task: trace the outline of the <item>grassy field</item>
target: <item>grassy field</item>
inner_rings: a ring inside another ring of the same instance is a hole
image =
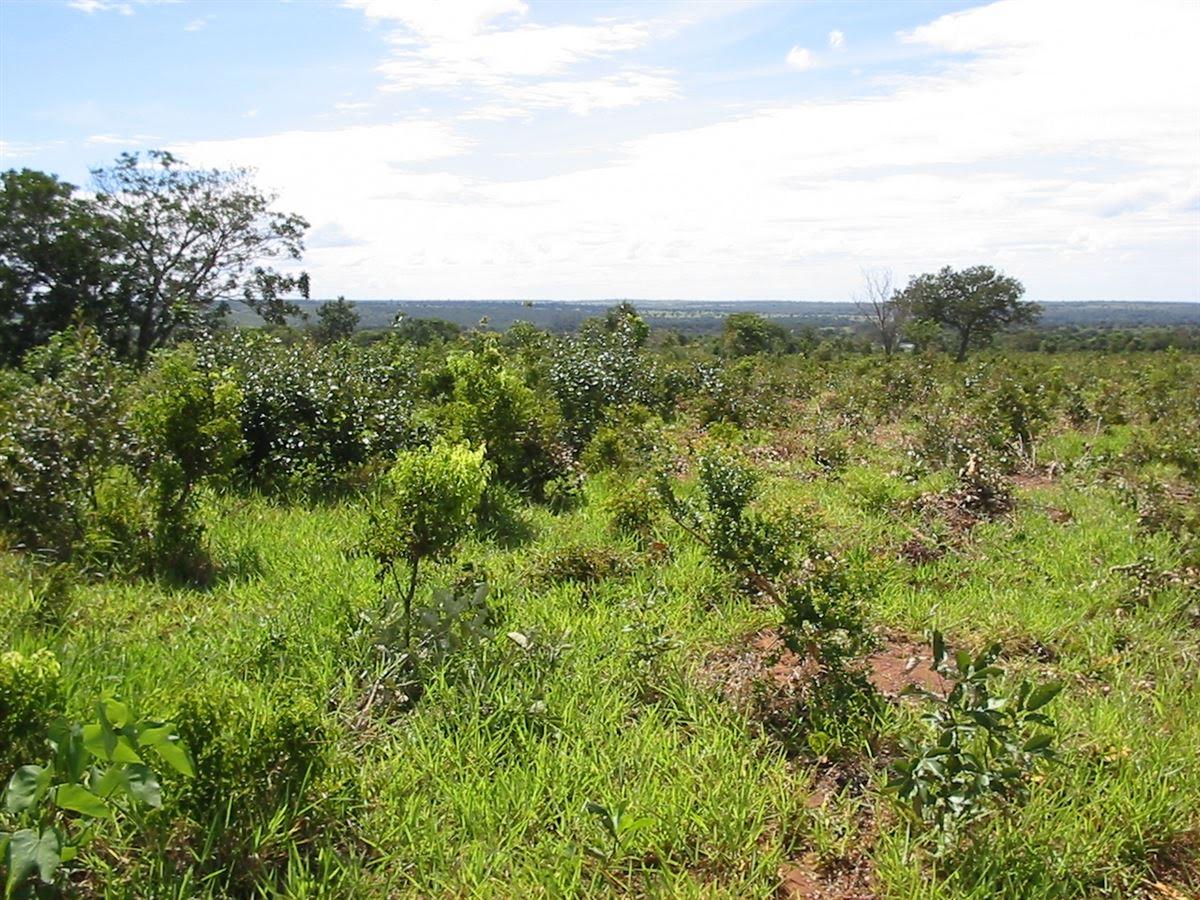
[[[611,527],[610,500],[631,478],[620,471],[595,474],[573,511],[528,507],[502,540],[478,536],[423,581],[420,607],[431,586],[486,579],[491,620],[484,637],[437,670],[416,702],[367,700],[361,625],[379,595],[372,563],[357,552],[366,523],[360,501],[286,505],[255,496],[206,495],[203,516],[218,572],[204,589],[141,579],[86,579],[57,584],[16,554],[2,557],[0,624],[11,650],[51,647],[61,661],[67,714],[85,718],[95,697],[117,693],[138,710],[175,717],[199,764],[195,784],[164,775],[164,794],[184,793],[150,849],[138,832],[106,828],[89,848],[73,889],[110,895],[573,896],[608,892],[658,896],[765,897],[776,895],[937,897],[1184,896],[1197,889],[1196,845],[1200,816],[1200,698],[1196,584],[1181,577],[1177,543],[1165,532],[1148,532],[1118,490],[1075,464],[1015,477],[1011,510],[963,523],[920,504],[954,481],[942,472],[914,480],[898,473],[899,443],[862,431],[843,466],[830,470],[795,450],[805,435],[781,428],[743,431],[734,443],[759,466],[771,504],[808,511],[836,556],[861,560],[875,585],[864,607],[876,644],[873,666],[894,673],[934,626],[954,645],[976,650],[999,639],[1009,685],[1024,675],[1061,678],[1067,687],[1053,706],[1062,760],[1038,775],[1028,803],[991,817],[947,869],[927,859],[882,787],[899,735],[913,728],[920,705],[888,695],[869,731],[850,726],[834,752],[815,753],[799,719],[792,728],[729,699],[719,661],[733,652],[770,657],[756,638],[780,626],[780,609],[742,590],[679,527],[660,519],[651,543],[621,536]],[[624,813],[625,832],[614,842],[589,804]],[[1065,430],[1043,452],[1072,461],[1080,440]],[[663,439],[680,450],[696,436],[679,426]],[[758,678],[758,694],[778,689],[778,678]]]

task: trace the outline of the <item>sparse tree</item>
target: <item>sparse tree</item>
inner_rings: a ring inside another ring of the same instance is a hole
[[[347,301],[344,296],[340,296],[334,301],[327,301],[318,306],[316,313],[318,322],[314,329],[314,336],[319,343],[328,344],[351,337],[360,321],[360,317],[353,302]]]
[[[74,186],[44,172],[26,169],[5,171],[0,179],[0,361],[15,365],[28,349],[41,345],[79,319],[89,323],[108,340],[111,326],[120,327],[120,287],[117,270],[109,260],[115,248],[113,232],[89,201],[74,196]]]
[[[129,332],[127,345],[116,349],[142,363],[151,351],[169,342],[179,328],[223,316],[232,300],[246,304],[268,322],[282,324],[286,316],[300,311],[285,298],[293,291],[308,296],[308,275],[282,273],[262,264],[271,258],[300,259],[307,222],[302,217],[270,210],[274,197],[256,188],[247,169],[192,169],[167,151],[151,151],[144,160],[137,154],[123,153],[110,168],[93,170],[97,208],[109,221],[119,240],[118,264],[129,295]]]
[[[953,330],[957,335],[957,361],[963,361],[970,346],[984,346],[990,342],[996,331],[1011,325],[1032,323],[1041,315],[1041,307],[1035,303],[1020,301],[1025,289],[1018,280],[998,272],[990,266],[980,265],[956,271],[947,266],[936,273],[928,273],[913,277],[898,298],[898,302],[913,318],[930,320]]]
[[[901,331],[907,318],[907,308],[896,301],[897,294],[893,282],[893,273],[889,269],[863,270],[864,287],[861,293],[854,297],[855,305],[878,333],[885,355],[890,356],[896,348]]]
[[[755,313],[733,313],[726,317],[722,339],[723,351],[729,357],[741,357],[781,349],[786,345],[788,336],[785,329]]]

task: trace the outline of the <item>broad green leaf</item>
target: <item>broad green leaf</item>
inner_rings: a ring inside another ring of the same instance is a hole
[[[83,728],[83,741],[86,748],[97,757],[111,762],[126,763],[139,763],[143,761],[127,736],[118,734],[100,724],[90,724]]]
[[[960,673],[964,675],[969,671],[972,663],[972,660],[968,652],[964,650],[959,650],[955,655],[956,664]]]
[[[163,760],[175,770],[188,777],[194,777],[195,773],[193,764],[189,755],[175,732],[174,726],[169,723],[162,725],[155,725],[139,732],[138,739],[139,747],[152,747]]]
[[[110,724],[114,730],[120,730],[130,723],[132,719],[128,707],[120,701],[110,698],[103,701],[99,706],[102,711],[103,717]]]
[[[148,806],[158,808],[162,806],[161,788],[155,775],[146,765],[132,764],[125,767],[126,781],[126,789],[132,798]]]
[[[1027,752],[1036,752],[1049,747],[1052,741],[1052,735],[1046,733],[1042,733],[1032,737],[1023,745],[1022,749]]]
[[[187,751],[181,743],[177,740],[167,741],[154,745],[154,749],[165,762],[178,772],[187,777],[195,777],[195,768]]]
[[[10,839],[7,854],[9,868],[7,890],[10,894],[30,876],[36,871],[42,883],[51,884],[62,861],[61,855],[62,843],[60,835],[53,829],[46,829],[40,832],[29,829],[23,829],[14,833]]]
[[[57,806],[95,818],[108,818],[111,814],[111,809],[98,797],[78,784],[64,784],[55,789],[55,802]]]
[[[36,765],[25,765],[16,770],[11,777],[6,790],[5,803],[6,808],[10,813],[17,815],[27,810],[36,804],[49,785],[51,774],[48,770]]]
[[[1054,699],[1061,691],[1064,685],[1060,682],[1049,682],[1034,689],[1029,696],[1025,707],[1027,711],[1034,711],[1044,706]]]

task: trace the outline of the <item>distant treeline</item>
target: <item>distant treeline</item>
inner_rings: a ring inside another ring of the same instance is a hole
[[[559,333],[574,332],[586,319],[601,316],[615,301],[580,302],[574,301],[462,300],[371,300],[354,302],[360,329],[388,328],[400,313],[411,318],[443,320],[464,327],[475,327],[484,319],[490,328],[503,331],[517,321],[525,321],[541,329]],[[689,334],[720,334],[725,316],[739,312],[754,312],[794,332],[805,328],[853,330],[865,326],[865,318],[853,302],[751,301],[703,302],[680,300],[676,301],[634,301],[637,308],[652,330],[666,330]],[[1087,301],[1042,303],[1043,314],[1034,332],[1123,329],[1153,327],[1172,332],[1200,328],[1200,303],[1162,302]],[[297,305],[310,315],[322,304],[320,300],[300,300]],[[245,324],[258,320],[246,313]]]

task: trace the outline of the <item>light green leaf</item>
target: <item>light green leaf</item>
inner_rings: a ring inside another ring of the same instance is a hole
[[[1044,706],[1054,699],[1063,689],[1063,684],[1060,682],[1049,682],[1034,689],[1028,698],[1025,707],[1027,711],[1034,711]]]
[[[78,784],[64,784],[55,789],[55,802],[60,808],[71,810],[95,818],[106,818],[111,816],[111,809],[98,797]]]

